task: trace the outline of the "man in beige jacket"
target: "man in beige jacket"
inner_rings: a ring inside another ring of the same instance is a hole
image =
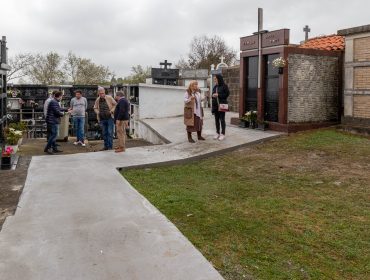
[[[97,115],[98,120],[102,129],[102,134],[104,141],[104,146],[103,150],[113,150],[113,133],[114,123],[113,114],[117,103],[114,98],[110,96],[105,94],[105,89],[102,87],[98,87],[98,93],[99,97],[96,100],[94,106],[94,110]]]

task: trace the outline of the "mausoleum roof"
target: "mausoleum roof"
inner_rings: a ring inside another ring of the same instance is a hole
[[[332,35],[323,36],[312,38],[308,40],[299,46],[301,48],[319,49],[322,50],[344,50],[345,46],[345,41],[343,36],[335,35],[336,34]]]

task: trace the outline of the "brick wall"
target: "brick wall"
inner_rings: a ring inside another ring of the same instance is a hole
[[[353,116],[356,118],[370,118],[370,95],[354,95],[353,100],[354,109],[353,110]]]
[[[334,121],[338,119],[339,74],[338,57],[320,56],[297,54],[291,54],[288,59],[289,67],[288,80],[288,123],[311,122]]]
[[[366,37],[364,38],[359,38],[354,40],[354,61],[359,62],[370,61],[370,37]]]
[[[370,89],[370,67],[355,67],[354,70],[354,89]]]
[[[239,112],[239,106],[240,84],[240,66],[239,65],[226,68],[222,68],[222,73],[225,83],[228,85],[230,93],[228,100],[230,111],[237,112]]]

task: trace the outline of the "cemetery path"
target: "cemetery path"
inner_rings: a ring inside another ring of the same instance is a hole
[[[117,168],[136,166],[188,159],[222,151],[257,141],[277,137],[276,133],[242,129],[228,126],[227,137],[223,142],[212,140],[213,121],[208,111],[204,130],[207,140],[193,144],[187,143],[182,118],[176,118],[145,121],[152,127],[172,142],[171,144],[128,149],[126,153],[116,154],[112,151],[81,154],[33,157],[29,169],[24,189],[15,215],[7,218],[0,233],[0,279],[15,280],[53,279],[78,280],[127,279],[159,279],[163,280],[192,279],[223,279],[220,275],[192,244],[188,241],[174,225],[141,195],[120,175]]]

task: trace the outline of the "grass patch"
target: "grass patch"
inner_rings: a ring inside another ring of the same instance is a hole
[[[226,155],[189,164],[140,170],[129,170],[123,173],[131,184],[174,223],[220,272],[227,279],[368,279],[370,271],[369,253],[370,245],[370,141],[365,138],[343,134],[334,130],[328,129],[285,136],[267,143],[250,148],[244,148]]]

